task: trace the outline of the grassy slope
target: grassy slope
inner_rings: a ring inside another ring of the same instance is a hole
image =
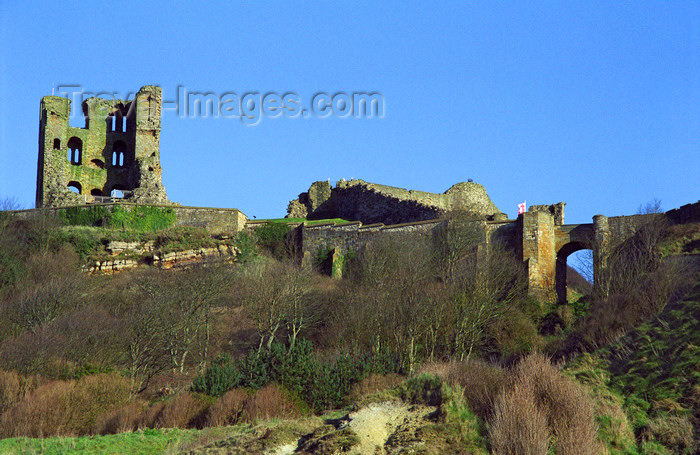
[[[700,421],[700,280],[693,290],[684,300],[667,305],[657,318],[642,325],[615,343],[592,354],[584,355],[569,363],[566,368],[567,372],[591,388],[597,403],[598,422],[601,428],[601,437],[609,446],[611,453],[631,454],[642,453],[693,453],[673,446],[673,429],[667,429],[668,435],[663,436],[663,426],[682,421],[693,423],[696,437],[700,432],[698,425]]]
[[[314,220],[308,220],[304,218],[278,218],[276,219],[264,219],[256,220],[254,221],[261,222],[286,223],[290,224],[305,223],[309,225],[328,224],[330,223],[341,224],[350,222],[341,218],[326,219]]]
[[[55,437],[43,439],[15,438],[0,440],[0,454],[26,454],[31,453],[54,454],[102,454],[135,453],[141,454],[184,453],[216,454],[220,453],[245,454],[265,453],[286,444],[295,444],[301,436],[307,435],[304,444],[314,452],[325,453],[336,453],[346,447],[358,445],[360,438],[349,428],[337,429],[330,422],[337,422],[354,407],[321,416],[306,417],[294,420],[273,420],[254,425],[244,424],[231,427],[208,428],[203,430],[181,430],[177,429],[149,430],[115,435],[68,438]],[[390,390],[368,395],[362,398],[364,404],[401,400],[410,405],[431,406],[438,412],[431,414],[432,418],[413,419],[409,416],[398,420],[402,423],[394,429],[387,443],[397,450],[406,449],[410,453],[412,448],[427,455],[457,453],[488,454],[480,422],[469,410],[462,398],[461,390],[449,386],[433,375],[421,375],[408,380]]]
[[[674,448],[669,440],[645,432],[653,422],[671,416],[694,416],[697,431],[700,389],[700,281],[693,292],[684,300],[667,306],[657,318],[642,325],[609,347],[580,357],[566,365],[566,372],[590,388],[595,399],[600,435],[610,454],[656,454],[693,453]],[[315,417],[292,421],[271,421],[257,426],[245,425],[197,430],[155,430],[106,436],[36,439],[18,438],[0,440],[0,453],[154,453],[175,453],[215,446],[242,453],[251,453],[293,441],[315,427],[322,426],[322,418]],[[484,443],[471,420],[460,415],[462,411],[449,410],[460,425],[430,424],[420,430],[421,438],[432,439],[433,445],[449,441],[447,447],[459,440],[459,445],[475,445],[471,448],[485,453]],[[270,437],[264,435],[268,427],[273,429]]]
[[[172,454],[192,451],[207,446],[239,447],[243,453],[260,453],[263,449],[294,441],[315,427],[322,425],[322,419],[317,416],[289,421],[271,420],[258,425],[241,424],[236,426],[207,428],[202,430],[188,429],[148,429],[136,432],[101,436],[67,437],[53,437],[44,439],[12,438],[0,440],[0,453],[5,454],[102,454]],[[273,430],[267,437],[267,429]]]

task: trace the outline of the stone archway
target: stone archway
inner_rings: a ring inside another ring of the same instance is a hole
[[[555,285],[557,300],[557,304],[563,304],[567,302],[567,258],[572,254],[578,251],[585,250],[593,250],[592,245],[586,242],[578,241],[573,241],[562,246],[557,252],[555,272]]]

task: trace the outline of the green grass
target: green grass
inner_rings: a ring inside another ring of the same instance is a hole
[[[126,208],[119,206],[114,207],[110,210],[103,206],[83,207],[69,207],[59,212],[59,216],[64,224],[72,226],[100,226],[118,229],[126,229],[140,231],[155,231],[173,226],[176,220],[176,214],[172,208],[141,205],[136,205]]]
[[[176,453],[195,442],[201,438],[200,431],[174,429],[154,430],[149,429],[142,431],[112,435],[76,437],[72,438],[53,437],[44,439],[12,438],[0,440],[0,454],[44,454],[48,455],[57,454],[153,454]],[[223,438],[225,428],[216,428]],[[209,431],[213,437],[217,432]]]
[[[567,365],[565,372],[589,387],[596,403],[596,414],[600,430],[599,436],[612,453],[629,454],[649,454],[678,453],[671,447],[663,447],[662,441],[634,439],[634,435],[648,433],[650,425],[654,422],[672,421],[676,418],[688,418],[700,422],[700,410],[697,405],[697,394],[700,387],[700,281],[684,300],[668,304],[655,319],[641,325],[618,341],[594,353],[580,356]]]
[[[276,219],[268,219],[254,220],[261,222],[286,223],[291,224],[305,223],[310,226],[315,225],[332,223],[339,224],[351,222],[341,218],[326,219],[316,220],[308,220],[304,218],[278,218]]]
[[[226,448],[240,449],[238,453],[264,453],[275,447],[292,442],[322,424],[322,418],[314,416],[292,420],[284,420],[274,419],[256,424],[243,424],[234,426],[205,428],[201,430],[191,429],[148,429],[141,431],[111,435],[98,436],[35,438],[11,438],[0,440],[0,454],[45,454],[52,455],[75,454],[136,454],[140,455],[159,454],[175,454],[184,453],[212,445],[219,447],[226,454]]]
[[[700,386],[700,318],[700,283],[685,300],[667,305],[657,318],[644,324],[607,349],[607,354],[610,361],[611,382],[612,386],[626,395],[648,403],[657,403],[656,410],[650,413],[650,417],[657,416],[660,402],[666,402],[665,407],[673,407],[677,413],[691,413],[695,405],[691,400],[695,388]]]
[[[670,227],[670,234],[661,246],[661,250],[662,256],[690,254],[700,254],[700,223],[688,223]]]

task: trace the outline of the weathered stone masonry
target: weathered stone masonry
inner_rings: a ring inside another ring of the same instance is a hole
[[[488,242],[502,241],[527,264],[530,294],[545,302],[563,301],[566,297],[566,258],[576,250],[593,249],[594,291],[605,295],[605,277],[611,252],[650,219],[645,215],[616,217],[594,216],[592,224],[564,225],[564,203],[533,206],[516,220],[511,220],[495,206],[481,185],[471,182],[457,183],[441,194],[411,190],[370,183],[360,180],[340,181],[333,189],[329,182],[316,182],[288,206],[288,217],[313,219],[342,218],[352,222],[299,227],[298,237],[305,263],[310,262],[319,250],[334,250],[333,259],[340,258],[349,251],[358,251],[379,236],[396,234],[429,235],[446,221],[442,217],[450,211],[468,212],[477,218],[474,222],[484,231],[484,247],[479,250],[488,252]],[[86,124],[84,128],[69,127],[70,100],[54,96],[43,97],[41,103],[36,208],[54,211],[98,202],[111,207],[109,197],[115,189],[124,192],[124,199],[114,199],[127,211],[132,203],[172,207],[176,214],[178,225],[199,226],[215,232],[238,232],[246,226],[247,218],[239,210],[180,206],[169,201],[162,183],[159,146],[161,109],[161,88],[156,86],[143,86],[131,101],[88,98],[82,106]],[[669,212],[665,215],[671,223],[700,222],[700,201]],[[181,261],[189,258],[165,258],[164,263]],[[214,253],[194,251],[192,257]],[[16,212],[30,217],[33,210]],[[125,264],[107,265],[115,270]]]
[[[206,228],[205,229],[214,234],[233,234],[241,231],[246,227],[247,219],[246,215],[238,209],[232,208],[217,208],[182,206],[180,205],[166,205],[149,204],[149,206],[171,209],[176,215],[175,226],[185,226]],[[84,205],[78,206],[72,206],[52,207],[40,209],[21,210],[13,212],[18,216],[28,218],[40,212],[49,213],[55,215],[71,207],[80,207],[88,210],[90,206]],[[127,211],[138,204],[123,202],[113,203],[104,203],[100,205],[110,211],[117,207],[121,208]]]
[[[42,97],[41,104],[36,204],[37,208],[84,204],[100,197],[110,196],[113,190],[123,191],[130,202],[149,204],[169,204],[162,180],[162,172],[159,156],[159,149],[161,105],[161,88],[156,86],[143,86],[131,101],[102,99],[94,97],[86,100],[82,106],[86,124],[84,128],[69,127],[71,100],[55,96]],[[70,186],[78,192],[71,191]]]
[[[489,219],[507,219],[506,215],[501,212],[490,199],[483,186],[473,182],[463,182],[455,184],[443,194],[425,192],[369,183],[362,180],[341,180],[333,189],[328,182],[321,181],[313,183],[308,191],[300,194],[298,199],[291,201],[288,207],[288,217],[314,219],[341,218],[351,221],[360,221],[366,224],[381,223],[389,225],[429,220],[437,218],[450,211],[461,210]]]
[[[591,249],[593,253],[594,281],[594,294],[607,295],[606,282],[608,260],[614,249],[633,236],[641,226],[649,222],[654,215],[643,215],[608,217],[596,214],[591,224],[564,225],[564,203],[550,205],[533,206],[516,220],[486,221],[475,221],[485,233],[485,242],[502,241],[526,263],[528,276],[528,293],[542,302],[564,302],[566,298],[566,259],[571,254],[582,249]],[[426,235],[446,222],[443,218],[427,221],[394,225],[375,224],[365,225],[360,222],[302,226],[302,240],[303,262],[310,263],[320,251],[335,251],[341,256],[350,251],[358,251],[380,236],[399,232]],[[672,223],[700,222],[700,201],[669,212],[665,216]]]

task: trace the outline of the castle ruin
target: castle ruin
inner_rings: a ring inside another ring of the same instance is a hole
[[[358,179],[348,180],[340,180],[333,189],[329,182],[323,181],[314,182],[307,192],[301,193],[297,199],[289,202],[287,218],[325,219],[340,218],[353,221],[360,221],[366,224],[381,223],[388,225],[429,220],[438,218],[451,211],[462,211],[490,220],[508,219],[491,200],[483,186],[473,182],[461,182],[454,185],[442,194],[406,189],[371,183]]]
[[[69,99],[56,96],[46,96],[42,98],[40,124],[36,203],[36,208],[49,208],[125,199],[132,203],[155,204],[169,204],[162,180],[162,169],[160,164],[159,145],[161,122],[161,88],[156,86],[143,86],[131,101],[107,99],[92,97],[84,101],[81,107],[85,118],[85,128],[78,128],[69,126],[71,103]]]
[[[527,266],[529,293],[542,302],[562,302],[566,300],[566,258],[575,251],[590,248],[593,252],[594,293],[605,294],[608,260],[613,250],[632,237],[653,215],[607,217],[597,214],[590,224],[564,225],[564,203],[533,206],[515,219],[510,219],[494,205],[483,186],[470,181],[457,183],[442,194],[410,190],[356,180],[342,180],[333,188],[329,182],[317,182],[289,204],[287,217],[314,220],[340,218],[350,222],[317,224],[300,223],[296,236],[302,263],[307,263],[320,252],[333,251],[333,261],[342,260],[343,255],[363,248],[378,236],[406,233],[413,235],[429,235],[449,221],[448,212],[466,212],[484,233],[483,250],[487,252],[491,241],[503,241]],[[144,85],[131,101],[88,98],[81,105],[85,118],[85,128],[70,127],[71,100],[55,96],[42,97],[41,103],[36,208],[47,208],[57,212],[73,206],[101,203],[105,208],[122,207],[128,210],[137,204],[166,205],[176,214],[176,225],[203,227],[213,232],[231,233],[260,226],[236,209],[183,207],[168,201],[162,179],[159,150],[161,119],[161,87]],[[666,213],[672,224],[700,221],[700,201]]]

